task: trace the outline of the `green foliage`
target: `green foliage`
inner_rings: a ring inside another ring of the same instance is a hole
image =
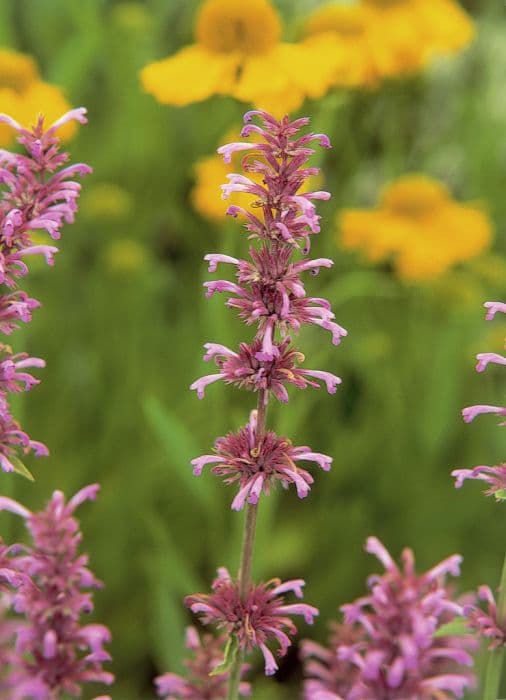
[[[194,162],[212,153],[225,132],[239,121],[244,106],[219,98],[181,109],[161,106],[139,89],[138,70],[147,62],[170,53],[189,40],[195,2],[151,0],[142,3],[95,0],[0,0],[0,42],[34,54],[46,79],[64,85],[73,104],[87,104],[91,122],[69,146],[74,158],[91,163],[95,174],[86,180],[76,225],[66,228],[54,271],[36,265],[28,281],[30,291],[44,302],[30,327],[12,337],[13,346],[48,359],[42,385],[21,401],[16,412],[32,435],[50,445],[52,457],[29,463],[36,484],[2,475],[2,489],[36,509],[56,487],[71,493],[96,479],[103,486],[97,503],[82,508],[86,551],[107,588],[96,596],[97,618],[112,626],[114,667],[118,681],[113,697],[129,700],[153,697],[152,678],[156,673],[181,670],[184,629],[191,619],[181,602],[186,594],[207,590],[217,566],[237,567],[243,517],[229,511],[234,492],[207,473],[193,478],[189,459],[211,449],[214,438],[245,423],[255,398],[215,385],[201,403],[187,386],[205,371],[200,348],[206,340],[231,344],[249,335],[220,299],[204,300],[200,286],[206,275],[202,257],[208,251],[243,252],[247,242],[237,223],[208,224],[191,207]],[[349,337],[336,349],[321,329],[304,330],[299,338],[309,366],[337,372],[344,380],[335,398],[320,392],[291,393],[289,405],[269,408],[269,424],[298,444],[308,444],[335,457],[331,474],[316,473],[313,492],[301,503],[293,493],[275,492],[260,504],[254,576],[304,577],[307,581],[306,600],[322,610],[315,631],[300,625],[301,634],[323,639],[327,620],[337,617],[337,607],[363,593],[365,577],[375,565],[361,552],[366,536],[375,533],[396,554],[405,544],[414,547],[420,571],[457,550],[465,555],[462,590],[497,581],[504,543],[495,503],[471,483],[456,493],[449,474],[452,467],[495,462],[500,456],[499,434],[492,420],[464,426],[458,413],[463,405],[501,400],[493,372],[474,376],[473,354],[492,347],[492,326],[483,322],[482,301],[504,294],[503,266],[497,275],[487,261],[451,272],[439,284],[409,285],[399,282],[388,267],[374,268],[338,248],[334,217],[338,207],[370,205],[385,182],[407,171],[425,172],[444,180],[461,199],[485,201],[497,229],[495,254],[504,256],[504,123],[505,18],[489,19],[483,8],[477,45],[464,56],[443,62],[417,78],[391,84],[376,92],[334,95],[304,107],[318,130],[329,129],[334,148],[322,157],[325,185],[335,196],[322,206],[324,227],[314,246],[315,255],[336,258],[336,266],[309,283],[316,296],[328,296]],[[259,684],[255,697],[267,700],[294,698],[300,679],[287,663],[280,683],[262,680],[260,659],[253,659]],[[2,513],[0,525],[4,537],[23,536]],[[279,3],[289,13],[291,2]]]

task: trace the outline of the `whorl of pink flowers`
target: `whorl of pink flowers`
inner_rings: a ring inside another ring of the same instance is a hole
[[[497,500],[504,500],[506,496],[506,467],[504,463],[496,466],[478,466],[472,469],[456,469],[452,471],[455,481],[456,488],[460,488],[466,479],[474,479],[485,481],[489,487],[485,491],[485,495],[494,495]],[[463,419],[467,422],[471,422],[477,415],[489,413],[504,417],[506,416],[506,406],[484,405],[473,405],[462,410]],[[489,364],[506,365],[506,357],[495,353],[479,353],[477,359],[476,371],[483,372]],[[483,304],[487,310],[486,320],[493,320],[497,313],[506,313],[506,304],[502,302],[494,302],[490,301]],[[505,426],[506,422],[501,422],[500,425]]]
[[[249,423],[236,433],[231,433],[216,440],[214,454],[201,456],[192,460],[195,475],[200,475],[205,465],[212,464],[211,473],[224,477],[225,484],[238,484],[239,490],[232,503],[232,510],[241,510],[246,502],[253,504],[257,503],[261,493],[268,494],[272,485],[278,481],[285,489],[293,483],[300,498],[306,497],[314,480],[310,473],[301,467],[297,462],[308,461],[318,464],[325,472],[330,469],[332,458],[320,453],[316,453],[306,446],[293,446],[288,438],[278,436],[272,431],[268,431],[257,440],[257,412],[252,410]]]
[[[44,511],[33,513],[17,502],[7,497],[0,497],[0,510],[7,510],[23,517],[33,543],[24,549],[13,559],[15,570],[30,578],[30,583],[20,585],[10,596],[10,603],[13,610],[24,617],[24,621],[16,630],[15,656],[7,677],[10,689],[8,696],[9,700],[52,700],[65,694],[75,697],[81,696],[83,684],[90,682],[112,683],[113,675],[102,668],[103,663],[111,659],[103,644],[110,642],[110,631],[101,624],[81,624],[80,617],[93,611],[92,596],[88,589],[98,588],[102,585],[87,567],[88,557],[78,552],[82,537],[75,517],[74,510],[87,499],[95,499],[99,486],[93,485],[84,488],[66,503],[62,493],[56,490]],[[105,695],[95,700],[107,700]]]
[[[32,236],[34,231],[45,230],[53,240],[59,239],[64,223],[73,223],[81,185],[72,178],[92,172],[86,164],[65,165],[69,157],[66,152],[59,153],[59,140],[55,133],[59,127],[73,119],[86,124],[85,109],[79,108],[69,112],[45,130],[42,116],[31,130],[24,129],[9,116],[0,113],[0,123],[8,124],[18,132],[18,142],[25,148],[25,153],[14,153],[0,148],[0,284],[6,288],[0,291],[0,333],[10,335],[20,324],[30,322],[33,310],[40,306],[40,301],[28,297],[24,291],[16,289],[20,279],[28,273],[27,259],[33,255],[42,255],[50,266],[58,249],[53,245],[34,243]],[[14,355],[8,346],[0,346],[0,468],[7,472],[18,471],[28,475],[18,457],[33,451],[36,456],[48,455],[48,449],[39,442],[31,440],[9,413],[8,394],[15,391],[26,391],[39,381],[27,373],[17,371],[29,367],[44,367],[43,360],[28,357],[22,353]]]
[[[250,652],[253,648],[259,648],[264,656],[266,676],[274,674],[278,667],[272,652],[266,643],[273,640],[279,644],[278,656],[283,656],[291,644],[289,635],[293,635],[298,631],[289,616],[300,615],[311,625],[319,610],[305,603],[285,604],[283,595],[292,591],[298,599],[303,597],[302,589],[305,583],[302,579],[288,581],[283,583],[278,579],[273,579],[265,583],[250,586],[245,598],[241,599],[237,582],[232,579],[226,568],[219,568],[217,577],[213,583],[211,594],[197,594],[188,596],[185,600],[186,605],[199,616],[204,624],[214,624],[219,628],[236,637],[240,648]]]
[[[462,697],[465,689],[474,685],[473,675],[461,668],[472,665],[473,661],[468,651],[476,647],[472,637],[433,636],[441,627],[463,613],[461,605],[453,600],[444,579],[448,575],[458,575],[461,558],[458,554],[448,558],[422,575],[416,575],[412,550],[407,549],[402,553],[403,569],[398,567],[379,540],[372,537],[367,540],[366,550],[377,556],[386,569],[384,574],[371,576],[368,581],[369,593],[351,604],[342,606],[346,625],[357,628],[355,638],[332,637],[332,647],[325,653],[316,648],[306,648],[306,656],[315,656],[317,663],[309,662],[307,666],[306,700],[331,700],[331,698],[347,700],[414,700]],[[344,677],[339,674],[337,687],[335,673],[339,661],[355,667],[348,686]]]
[[[210,634],[204,634],[201,639],[197,630],[193,627],[188,627],[186,631],[186,646],[192,653],[192,657],[184,662],[188,670],[186,678],[173,673],[165,673],[155,679],[158,695],[166,700],[221,700],[227,697],[228,672],[211,674],[223,660],[224,651],[228,636],[222,635],[215,637]],[[249,683],[241,682],[239,692],[241,696],[248,696],[252,693]],[[248,667],[244,663],[242,673],[246,672]]]

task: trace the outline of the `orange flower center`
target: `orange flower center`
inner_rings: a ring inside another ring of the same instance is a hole
[[[449,200],[448,192],[444,186],[437,182],[421,176],[403,178],[386,189],[381,199],[381,205],[396,214],[416,218],[427,216],[446,204]]]
[[[196,25],[196,38],[199,43],[214,52],[225,53],[240,52],[244,54],[260,54],[266,52],[278,43],[281,35],[281,25],[279,16],[267,0],[206,0],[202,6],[198,15]]]

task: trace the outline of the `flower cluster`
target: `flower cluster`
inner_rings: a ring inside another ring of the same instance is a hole
[[[270,641],[277,641],[279,645],[278,655],[283,657],[291,643],[289,636],[294,634],[298,631],[289,616],[294,615],[302,615],[308,624],[312,624],[319,610],[305,603],[285,604],[283,595],[291,591],[299,598],[303,597],[302,588],[305,582],[301,579],[282,582],[278,579],[255,585],[251,585],[245,597],[241,597],[237,582],[233,581],[225,568],[219,568],[217,577],[213,583],[211,594],[197,594],[186,597],[185,603],[195,613],[199,615],[204,624],[213,623],[236,637],[240,648],[250,652],[253,648],[260,648],[264,657],[266,675],[273,675],[278,667],[271,651],[266,643]]]
[[[68,112],[45,130],[42,116],[31,130],[25,129],[12,117],[0,113],[0,126],[5,125],[18,134],[18,141],[25,148],[25,153],[13,153],[0,149],[0,224],[0,284],[4,288],[0,293],[0,334],[9,335],[18,328],[20,322],[29,323],[33,310],[41,304],[17,288],[18,280],[29,272],[26,261],[31,255],[42,255],[50,266],[58,249],[53,245],[34,243],[33,231],[46,231],[53,240],[59,239],[64,223],[73,223],[81,185],[72,178],[90,173],[90,168],[83,164],[65,166],[69,154],[59,152],[59,139],[56,134],[61,128],[75,121],[86,124],[85,110],[81,108]],[[0,467],[4,472],[16,471],[31,476],[18,457],[31,451],[38,456],[49,454],[43,443],[31,440],[10,414],[8,393],[30,390],[39,381],[25,370],[44,366],[44,360],[29,357],[24,353],[13,353],[9,346],[0,343]]]
[[[473,258],[486,250],[492,237],[492,227],[486,214],[475,205],[455,202],[444,185],[425,176],[415,175],[405,175],[386,187],[376,208],[371,211],[352,209],[341,211],[338,221],[340,229],[339,243],[346,249],[359,250],[372,263],[387,261],[391,262],[398,276],[403,279],[416,281],[436,278],[455,265]]]
[[[223,651],[227,641],[226,634],[215,637],[209,634],[204,634],[202,640],[194,627],[188,627],[186,633],[186,647],[192,651],[192,658],[185,661],[188,672],[188,677],[184,678],[173,673],[166,673],[156,678],[155,682],[159,695],[166,700],[220,700],[227,698],[227,684],[230,674],[226,671],[216,673],[216,669],[223,659]],[[251,692],[250,685],[246,682],[242,682],[239,688],[240,696],[249,696]],[[243,675],[247,670],[247,665],[243,665]]]
[[[183,48],[176,54],[147,65],[141,73],[142,86],[161,103],[182,106],[204,100],[214,94],[229,95],[276,114],[294,111],[300,107],[305,98],[321,98],[333,85],[342,88],[376,86],[381,80],[420,71],[437,55],[455,53],[467,45],[473,39],[474,29],[471,19],[453,0],[388,0],[365,0],[349,5],[333,3],[320,8],[308,19],[304,38],[295,43],[281,42],[282,27],[280,18],[269,0],[250,0],[246,3],[239,3],[234,0],[204,0],[198,11],[195,23],[195,43]]]
[[[294,447],[288,438],[278,436],[272,431],[267,431],[257,440],[257,411],[252,411],[249,422],[246,426],[238,431],[217,439],[215,443],[214,454],[201,456],[192,460],[195,475],[200,475],[206,465],[213,464],[212,473],[224,477],[225,484],[238,484],[239,490],[232,503],[232,510],[241,510],[246,502],[256,505],[262,492],[268,494],[273,483],[277,481],[285,488],[294,483],[299,498],[306,497],[314,480],[310,473],[298,465],[298,461],[310,461],[316,463],[326,472],[330,469],[332,458],[320,453],[312,452],[310,448],[305,446]]]
[[[8,113],[18,122],[27,128],[36,121],[39,113],[44,113],[49,124],[62,114],[67,112],[70,108],[61,90],[57,86],[46,83],[42,80],[37,66],[33,58],[27,55],[2,47],[0,51],[0,112]],[[0,123],[0,147],[9,145],[14,140],[15,132],[8,124]],[[75,123],[68,122],[59,127],[58,134],[59,138],[69,138],[75,133]]]
[[[198,12],[195,23],[195,43],[182,49],[174,55],[148,65],[141,71],[141,79],[144,89],[162,103],[181,106],[204,100],[215,94],[229,95],[277,114],[282,114],[298,109],[306,97],[316,99],[322,97],[331,85],[339,56],[335,52],[332,38],[325,36],[312,37],[296,43],[281,42],[282,29],[280,17],[269,0],[250,0],[246,3],[240,3],[235,0],[204,0]]]
[[[494,495],[497,500],[504,500],[506,496],[506,463],[495,466],[478,466],[472,469],[454,469],[451,474],[456,478],[455,486],[460,489],[465,479],[475,479],[485,481],[489,487],[485,493],[489,495]],[[502,417],[506,416],[506,406],[482,405],[473,405],[463,409],[462,414],[465,421],[470,423],[477,415],[491,413]],[[478,353],[476,371],[483,372],[490,363],[501,365],[506,365],[506,357],[495,353]],[[487,310],[486,319],[492,321],[497,313],[506,313],[506,303],[495,301],[487,301],[484,305]],[[505,421],[499,425],[506,425]]]
[[[432,0],[428,3],[422,0],[360,0],[355,3],[346,5],[333,3],[320,7],[307,19],[305,36],[314,38],[324,36],[333,39],[335,55],[340,57],[334,75],[333,84],[340,87],[375,87],[383,80],[420,71],[437,55],[454,53],[462,49],[472,40],[474,32],[472,20],[454,0]]]
[[[92,596],[88,589],[98,588],[102,585],[87,567],[88,557],[78,552],[82,537],[73,511],[86,500],[95,498],[99,487],[92,485],[84,488],[66,503],[63,494],[56,490],[44,511],[33,513],[17,502],[7,497],[0,497],[0,510],[7,510],[24,518],[32,541],[31,546],[20,548],[15,557],[10,559],[18,577],[25,577],[8,599],[12,610],[23,615],[24,622],[13,621],[14,628],[2,626],[0,637],[15,635],[15,649],[9,650],[7,676],[1,680],[10,693],[5,696],[12,700],[52,700],[64,693],[74,697],[80,696],[83,684],[90,682],[112,683],[113,675],[102,668],[102,663],[111,659],[104,646],[110,639],[109,629],[99,624],[80,625],[80,617],[93,611]],[[105,695],[95,700],[107,700]]]
[[[473,676],[460,668],[472,665],[472,658],[468,652],[476,646],[472,637],[435,636],[439,629],[462,613],[462,606],[453,600],[445,581],[447,574],[458,575],[461,556],[451,556],[422,575],[415,574],[413,552],[407,548],[402,554],[403,568],[398,567],[379,540],[372,537],[367,540],[366,550],[377,556],[386,569],[384,575],[372,575],[368,582],[369,594],[350,604],[342,606],[346,625],[333,632],[330,649],[311,646],[305,648],[305,658],[315,657],[317,661],[309,660],[306,668],[309,678],[305,687],[307,700],[414,700],[461,697],[465,689],[473,685]]]

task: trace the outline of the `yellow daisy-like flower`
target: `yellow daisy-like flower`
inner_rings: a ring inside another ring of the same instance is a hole
[[[344,58],[335,73],[334,84],[342,86],[374,86],[382,79],[420,71],[435,55],[456,52],[468,44],[473,38],[474,28],[470,17],[452,0],[363,0],[354,5],[329,4],[318,9],[307,21],[305,33],[309,36],[333,36],[336,49]]]
[[[456,264],[473,258],[483,252],[489,245],[492,235],[492,227],[487,215],[475,205],[455,202],[444,185],[423,175],[407,175],[390,184],[384,191],[376,208],[370,211],[348,209],[341,212],[339,218],[341,232],[340,243],[344,248],[360,250],[371,262],[390,260],[399,276],[407,280],[423,280],[437,277]]]
[[[332,81],[336,59],[333,43],[326,35],[295,44],[281,42],[282,25],[279,16],[268,0],[205,0],[199,10],[195,25],[196,43],[184,48],[174,55],[146,66],[140,74],[144,89],[162,103],[182,106],[204,100],[215,94],[229,95],[278,115],[298,108],[306,97],[319,98],[326,92]]]
[[[43,82],[40,78],[35,61],[29,56],[7,49],[1,48],[0,53],[0,112],[8,114],[25,127],[29,127],[36,122],[39,114],[44,114],[46,123],[50,124],[71,108],[60,89],[53,85]],[[13,141],[15,134],[11,127],[5,124],[0,124],[0,146],[6,146]],[[68,122],[57,133],[62,138],[69,138],[75,133],[76,127],[75,122]]]

